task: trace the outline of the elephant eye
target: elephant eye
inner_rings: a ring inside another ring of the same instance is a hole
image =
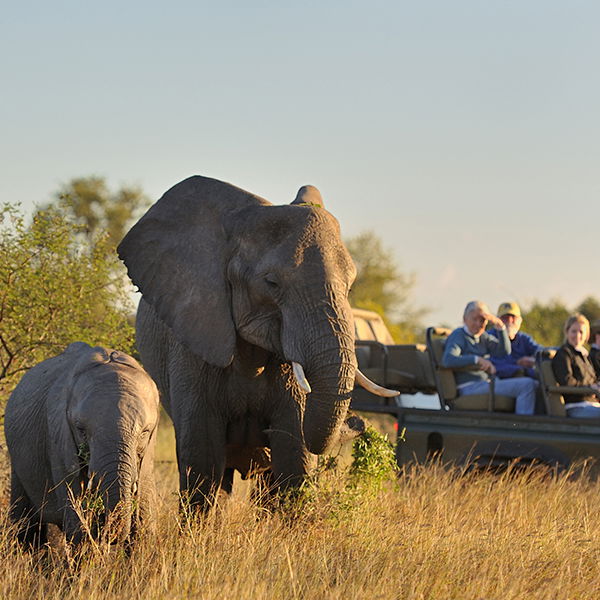
[[[272,275],[269,275],[265,276],[264,280],[268,287],[272,289],[277,289],[279,288],[279,284],[275,277]]]
[[[140,447],[145,448],[149,440],[150,435],[150,431],[148,430],[144,430],[140,435],[139,439],[139,443]]]

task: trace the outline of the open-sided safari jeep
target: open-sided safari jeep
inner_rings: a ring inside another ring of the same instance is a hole
[[[552,349],[546,349],[536,357],[540,388],[545,407],[545,414],[529,416],[514,415],[514,399],[493,394],[461,398],[457,394],[453,371],[440,365],[443,348],[449,329],[429,328],[426,333],[427,344],[396,345],[380,317],[369,311],[355,310],[356,350],[359,367],[370,379],[386,387],[398,390],[399,395],[394,398],[381,399],[360,388],[354,390],[352,408],[359,411],[390,414],[396,418],[399,435],[395,453],[399,464],[414,461],[424,462],[434,457],[464,465],[503,467],[511,463],[547,465],[563,469],[578,461],[588,461],[593,473],[600,472],[600,419],[567,418],[562,393],[589,393],[588,389],[558,386],[551,368]]]

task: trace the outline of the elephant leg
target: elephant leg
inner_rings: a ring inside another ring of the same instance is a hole
[[[83,487],[79,485],[70,486],[63,482],[55,489],[58,504],[63,507],[61,529],[64,533],[68,543],[78,548],[89,535],[87,528],[82,522],[82,516],[85,519],[81,509]]]
[[[32,504],[29,499],[21,482],[15,472],[11,470],[11,501],[10,514],[11,520],[17,524],[17,537],[20,543],[26,547],[32,549],[38,549],[44,545],[47,541],[47,524],[42,522],[41,517],[41,511]]]
[[[221,486],[225,472],[226,456],[226,428],[224,423],[214,418],[208,419],[202,418],[176,425],[176,442],[180,484],[181,499],[184,506],[206,510],[214,505],[216,495]]]
[[[80,547],[83,542],[88,536],[84,530],[80,518],[77,513],[72,507],[70,501],[69,501],[65,509],[62,529],[64,530],[67,541],[74,547]]]
[[[226,468],[222,479],[220,488],[222,493],[228,496],[232,493],[233,487],[233,482],[235,471],[235,469],[231,468]]]

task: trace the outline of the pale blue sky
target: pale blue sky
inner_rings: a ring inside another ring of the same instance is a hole
[[[465,302],[478,297],[495,308],[501,300],[544,301],[557,297],[572,307],[588,295],[600,296],[595,280],[596,226],[600,225],[600,82],[600,3],[591,1],[518,0],[287,2],[283,1],[161,2],[24,2],[7,4],[0,19],[0,106],[2,117],[0,140],[0,201],[21,201],[27,208],[44,201],[63,183],[76,176],[102,175],[112,187],[138,183],[153,199],[188,175],[199,174],[226,180],[277,203],[289,202],[302,184],[319,186],[329,210],[339,218],[345,237],[370,229],[376,231],[404,270],[417,273],[413,303],[433,308],[427,323],[458,323]]]

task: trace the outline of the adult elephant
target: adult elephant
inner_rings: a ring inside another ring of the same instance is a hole
[[[356,269],[341,239],[338,222],[325,209],[318,189],[305,185],[291,204],[278,206],[230,184],[195,175],[169,189],[130,230],[117,248],[132,280],[142,293],[136,321],[137,343],[143,364],[158,384],[163,404],[174,422],[181,489],[193,504],[210,505],[219,486],[229,492],[237,456],[253,457],[259,448],[270,448],[272,477],[280,485],[298,484],[309,469],[315,454],[323,453],[337,436],[346,415],[357,370],[354,347],[354,329],[348,294]]]

